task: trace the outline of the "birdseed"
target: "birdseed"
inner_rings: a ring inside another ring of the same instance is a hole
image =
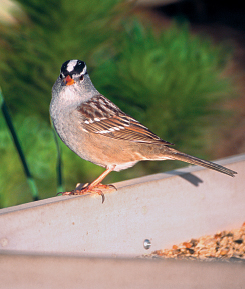
[[[228,231],[229,230],[222,231],[212,235],[203,236],[197,239],[192,239],[186,242],[181,243],[178,245],[173,245],[171,249],[167,249],[159,250],[155,251],[148,255],[144,255],[144,257],[155,258],[159,258],[184,259],[209,261],[213,260],[220,259],[228,261],[236,261],[245,262],[245,221],[241,228]]]

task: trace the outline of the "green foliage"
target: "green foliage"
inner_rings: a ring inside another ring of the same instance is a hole
[[[25,13],[25,17],[20,14],[19,25],[14,26],[0,26],[0,36],[2,44],[0,48],[0,82],[8,103],[12,111],[16,112],[21,111],[27,115],[39,113],[48,119],[48,105],[50,101],[52,85],[59,74],[60,67],[63,62],[69,59],[84,59],[93,66],[91,55],[109,44],[107,43],[113,36],[115,32],[114,26],[116,22],[116,17],[119,13],[115,7],[119,1],[112,0],[100,1],[96,0],[82,1],[78,0],[72,1],[45,0],[41,1],[29,0],[18,0],[18,1]]]
[[[56,158],[57,152],[52,130],[49,124],[34,116],[27,117],[20,115],[15,118],[14,124],[24,152],[27,158],[27,162],[39,189],[40,198],[45,198],[55,196],[56,192]],[[0,154],[1,158],[0,175],[0,207],[5,207],[20,203],[32,201],[31,193],[27,183],[19,157],[16,151],[2,115],[0,115]],[[72,190],[77,182],[92,181],[95,176],[101,173],[103,169],[81,159],[60,142],[62,153],[62,158],[64,165],[64,178],[67,185],[66,189]],[[92,176],[89,172],[93,171]]]
[[[54,174],[52,157],[55,153],[55,147],[52,145],[53,141],[53,136],[49,133],[50,130],[44,122],[40,122],[37,118],[31,117],[27,118],[21,116],[16,118],[15,124],[19,137],[22,141],[23,148],[27,156],[27,160],[30,164],[31,170],[35,178],[37,177],[39,183],[44,181],[49,182],[52,176],[54,180]],[[15,148],[13,142],[2,115],[0,115],[0,156],[1,154],[0,179],[0,206],[7,206],[17,204],[21,202],[32,201],[31,193],[29,189],[19,157]],[[50,182],[52,189],[55,186]]]
[[[114,102],[123,110],[137,119],[164,139],[176,143],[177,148],[193,154],[198,147],[199,156],[206,154],[201,148],[206,143],[201,139],[203,128],[207,123],[211,114],[217,113],[216,104],[231,88],[229,81],[221,75],[230,54],[226,47],[219,45],[214,45],[209,41],[198,36],[191,35],[187,25],[179,26],[175,25],[156,36],[151,28],[144,28],[137,20],[131,21],[130,16],[124,19],[127,7],[120,10],[116,4],[122,1],[109,0],[70,1],[46,0],[42,1],[32,0],[18,0],[25,13],[15,27],[0,26],[0,82],[8,105],[14,117],[14,122],[32,173],[36,180],[42,199],[56,194],[56,149],[52,131],[49,124],[48,107],[51,96],[51,88],[58,75],[61,64],[68,59],[80,59],[86,61],[92,79],[97,89]],[[3,119],[0,115],[0,154],[1,158],[0,175],[0,206],[7,206],[32,200],[24,176],[22,168]],[[77,182],[90,182],[101,173],[103,169],[81,159],[60,142],[61,146],[66,191],[73,189]],[[110,174],[105,182],[109,182],[173,168],[177,163],[161,162],[143,162],[128,170]],[[118,25],[124,21],[126,24]],[[213,122],[216,116],[212,116]]]

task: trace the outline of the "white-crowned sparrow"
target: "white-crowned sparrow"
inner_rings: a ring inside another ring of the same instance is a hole
[[[140,123],[119,109],[116,105],[99,93],[93,85],[87,72],[87,68],[84,62],[79,60],[68,60],[62,65],[60,74],[52,89],[52,98],[50,106],[50,114],[55,130],[63,142],[74,152],[82,158],[105,168],[105,172],[94,181],[82,189],[63,193],[64,194],[83,194],[89,192],[102,194],[100,188],[102,185],[99,183],[112,171],[119,171],[130,167],[142,160],[178,160],[212,169],[234,177],[236,172],[217,164],[188,155],[170,147],[171,143],[163,140]]]

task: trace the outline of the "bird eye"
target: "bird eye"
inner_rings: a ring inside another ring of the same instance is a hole
[[[79,79],[82,81],[84,77],[83,76],[82,74]]]

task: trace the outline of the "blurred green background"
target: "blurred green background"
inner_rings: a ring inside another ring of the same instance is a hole
[[[234,96],[234,89],[231,79],[224,75],[224,71],[233,53],[228,45],[223,43],[215,44],[207,37],[191,33],[187,21],[174,21],[168,27],[155,29],[150,22],[141,21],[133,12],[133,3],[116,0],[63,1],[53,0],[16,0],[19,8],[13,13],[15,21],[0,23],[0,84],[31,171],[37,183],[40,199],[55,196],[57,179],[56,170],[57,152],[48,114],[52,86],[57,77],[62,63],[69,59],[80,59],[86,62],[91,79],[98,90],[122,109],[148,127],[162,138],[176,144],[176,148],[190,154],[207,159],[216,158],[206,149],[210,143],[212,127],[228,117],[229,111],[220,108],[219,104],[228,98]],[[0,208],[31,201],[32,197],[17,153],[2,114],[0,112]],[[77,182],[90,182],[102,173],[103,169],[81,159],[60,142],[62,154],[63,185],[65,190],[72,190]],[[134,167],[125,171],[111,173],[104,182],[108,183],[153,173],[167,171],[187,164],[168,161],[164,162],[141,162]]]

